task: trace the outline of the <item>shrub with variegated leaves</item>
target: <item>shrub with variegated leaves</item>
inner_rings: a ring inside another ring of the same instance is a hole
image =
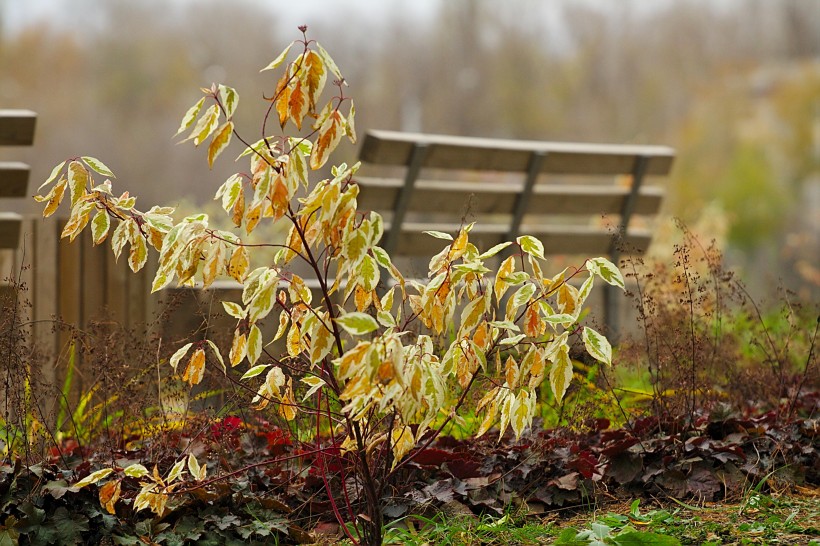
[[[239,98],[234,88],[213,84],[185,115],[178,130],[197,146],[206,144],[209,165],[237,140],[249,169],[230,176],[215,193],[234,225],[249,235],[261,221],[285,222],[290,229],[284,241],[270,264],[252,264],[255,249],[244,244],[241,233],[214,228],[205,213],[174,220],[171,207],[154,207],[142,213],[128,192],[116,196],[111,180],[115,175],[97,158],[79,157],[60,163],[40,189],[51,188],[36,200],[46,203],[44,216],[50,216],[67,196],[72,212],[61,236],[73,239],[90,224],[95,245],[109,238],[116,256],[128,249],[129,265],[135,272],[145,265],[150,246],[160,253],[153,292],[172,284],[208,286],[221,276],[230,276],[242,285],[241,301],[223,303],[226,312],[237,320],[229,353],[223,356],[212,341],[190,343],[173,352],[169,363],[191,387],[201,382],[210,360],[221,374],[247,362],[248,368],[240,378],[256,391],[252,404],[258,411],[270,406],[288,421],[306,413],[318,425],[324,421],[341,450],[355,454],[353,472],[363,492],[366,517],[359,517],[347,497],[337,517],[351,520],[362,531],[361,540],[370,545],[381,541],[381,496],[389,479],[421,446],[429,444],[456,414],[477,384],[485,394],[475,409],[483,414],[479,436],[498,423],[500,435],[510,428],[518,438],[533,423],[537,388],[546,379],[560,402],[574,376],[569,353],[571,339],[579,335],[591,356],[609,365],[612,348],[602,335],[577,323],[595,278],[623,287],[623,279],[615,266],[604,258],[588,259],[582,267],[547,276],[544,272],[544,247],[536,238],[527,236],[485,250],[470,243],[471,224],[454,234],[429,232],[442,241],[442,251],[430,260],[427,280],[406,280],[379,243],[385,226],[379,214],[357,210],[356,165],[333,167],[330,178],[311,183],[309,173],[323,167],[342,138],[356,142],[353,102],[344,95],[345,81],[332,59],[319,44],[304,38],[293,43],[263,70],[283,69],[268,100],[260,139],[252,143],[242,138],[233,123]],[[179,484],[180,472],[165,478],[145,471],[138,506],[163,511],[169,490]],[[291,270],[297,260],[311,270],[320,294],[315,302],[308,282]],[[287,354],[275,359],[263,354],[265,345],[284,337]],[[204,467],[185,457],[192,477],[204,478]],[[276,332],[263,329],[260,322],[271,314],[278,315]],[[329,79],[337,92],[321,107],[323,92]],[[488,266],[502,251],[507,256],[494,271]],[[585,277],[579,288],[567,282],[578,275]],[[328,484],[328,493],[336,508],[339,497]]]

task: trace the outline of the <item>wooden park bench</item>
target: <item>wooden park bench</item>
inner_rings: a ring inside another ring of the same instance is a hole
[[[30,146],[33,142],[36,118],[36,113],[26,110],[0,110],[0,146]],[[29,165],[15,161],[0,161],[0,198],[25,198],[28,194],[28,183],[30,171]],[[22,215],[17,212],[9,211],[0,211],[0,250],[12,252],[18,248],[22,223]],[[21,200],[21,210],[24,204]],[[9,272],[3,271],[4,276]]]
[[[392,256],[429,257],[439,252],[443,246],[441,241],[422,232],[432,230],[456,234],[464,222],[477,221],[469,239],[483,250],[503,241],[514,241],[521,233],[538,237],[549,255],[607,256],[616,263],[622,253],[643,254],[650,244],[652,233],[646,220],[640,227],[637,215],[648,221],[659,212],[664,192],[662,188],[643,184],[647,177],[668,175],[675,155],[674,149],[662,146],[610,145],[474,138],[369,130],[361,147],[362,174],[390,168],[389,176],[364,176],[355,178],[362,189],[358,201],[360,210],[377,210],[385,217],[385,233],[382,245]],[[610,333],[618,333],[617,293],[607,289],[604,293],[605,319]]]

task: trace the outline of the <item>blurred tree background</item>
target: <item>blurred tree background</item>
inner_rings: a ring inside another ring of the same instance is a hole
[[[553,0],[489,0],[430,0],[421,2],[305,1],[296,6],[272,2],[200,0],[0,0],[0,108],[31,108],[39,113],[37,138],[33,150],[2,150],[0,159],[24,159],[33,165],[32,192],[55,163],[71,155],[92,155],[103,159],[147,209],[152,203],[209,202],[217,186],[234,171],[230,162],[221,162],[210,173],[200,151],[173,144],[171,138],[185,109],[198,98],[198,88],[219,81],[236,87],[241,97],[238,125],[251,138],[257,138],[259,114],[266,106],[259,90],[270,90],[276,83],[260,71],[297,34],[296,24],[309,24],[309,35],[327,47],[345,74],[358,107],[357,126],[464,135],[595,142],[667,144],[676,147],[680,156],[668,185],[667,211],[722,245],[729,260],[763,298],[779,282],[816,302],[820,293],[820,17],[817,0],[635,1]],[[674,230],[661,227],[654,249],[657,254],[667,253],[675,239]],[[356,151],[352,146],[341,151],[352,159]]]

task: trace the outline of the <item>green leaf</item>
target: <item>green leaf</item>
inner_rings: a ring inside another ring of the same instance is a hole
[[[186,462],[187,462],[185,458],[183,458],[176,463],[169,472],[169,473],[166,479],[167,482],[170,483],[174,482],[181,475],[185,468]]]
[[[385,310],[381,310],[377,312],[377,320],[383,327],[387,328],[396,327],[397,325],[396,320],[391,313]]]
[[[275,69],[283,63],[287,56],[291,48],[295,44],[293,42],[285,48],[271,63],[264,68],[260,70],[260,72]]]
[[[586,268],[592,273],[600,277],[606,282],[611,285],[617,286],[623,289],[625,288],[624,279],[619,269],[610,261],[602,257],[587,260]]]
[[[193,453],[190,453],[187,460],[187,465],[189,473],[193,478],[198,480],[201,473],[201,467]]]
[[[262,337],[260,329],[254,324],[250,329],[247,340],[247,351],[248,359],[251,365],[254,365],[261,355],[262,349]]]
[[[185,141],[192,139],[194,140],[194,144],[197,146],[210,136],[212,132],[217,129],[219,120],[219,107],[215,104],[210,107],[200,119],[189,136]]]
[[[515,319],[515,314],[519,308],[527,303],[534,294],[536,289],[535,285],[531,283],[526,283],[518,289],[516,291],[510,299],[507,306],[506,319],[511,320]]]
[[[375,259],[369,255],[365,255],[362,259],[359,265],[357,278],[361,281],[361,284],[365,290],[372,291],[376,289],[380,278],[380,273]]]
[[[310,388],[303,397],[303,401],[307,399],[319,389],[324,386],[326,382],[318,376],[310,375],[303,377],[300,381],[308,385]]]
[[[584,327],[582,336],[587,352],[597,360],[611,366],[612,354],[612,349],[610,343],[605,337],[589,327]]]
[[[179,128],[177,132],[174,136],[178,135],[187,129],[193,124],[201,109],[205,101],[205,97],[202,97],[198,102],[187,111],[183,118]]]
[[[86,156],[82,156],[81,160],[93,170],[99,174],[112,178],[116,178],[114,174],[104,163],[97,159],[93,157]]]
[[[141,464],[137,464],[133,464],[125,468],[123,472],[126,476],[136,478],[140,478],[150,474],[147,468]]]
[[[351,99],[351,104],[349,114],[347,118],[346,128],[346,134],[352,143],[356,144],[357,138],[354,119],[355,117],[355,107]]]
[[[241,194],[243,177],[239,174],[234,174],[226,180],[217,192],[215,199],[222,198],[222,206],[224,210],[229,211],[233,208],[236,202],[239,198]]]
[[[541,259],[544,259],[544,248],[542,242],[532,236],[528,236],[521,236],[516,239],[517,243],[521,246],[522,250],[526,253]]]
[[[521,341],[526,337],[526,334],[519,334],[509,338],[502,339],[499,343],[499,345],[506,346],[511,346],[515,345]]]
[[[443,232],[432,230],[427,230],[422,233],[429,235],[438,239],[453,241],[454,239],[452,235]]]
[[[174,371],[176,372],[178,364],[188,351],[194,343],[188,343],[176,351],[172,356],[169,361],[170,364]]]
[[[239,98],[237,93],[234,88],[233,88],[220,84],[218,87],[220,100],[225,110],[225,115],[229,120],[233,115],[237,107]]]
[[[315,43],[316,47],[319,54],[326,67],[333,73],[337,80],[342,81],[343,77],[339,69],[331,57],[319,43]]]
[[[59,543],[69,545],[82,543],[82,533],[89,531],[89,524],[88,517],[81,513],[71,512],[65,507],[60,506],[54,513],[51,519],[59,538]]]
[[[95,216],[91,223],[92,231],[93,244],[98,245],[104,241],[110,227],[110,219],[106,211],[99,211]]]
[[[248,318],[252,321],[256,321],[261,319],[268,315],[275,305],[276,301],[277,278],[273,277],[272,280],[268,279],[254,295],[253,299],[248,306]]]
[[[51,173],[44,183],[38,188],[38,192],[46,186],[53,182],[57,177],[62,170],[66,163],[66,161],[64,161],[59,164],[55,166]]]
[[[352,335],[364,335],[372,332],[378,329],[378,324],[376,320],[368,314],[360,312],[351,312],[335,319],[338,324],[343,327],[346,331]]]
[[[610,537],[611,543],[621,546],[679,546],[681,543],[677,538],[656,533],[635,531],[626,531],[614,537]]]
[[[496,255],[502,250],[512,244],[512,243],[508,241],[495,245],[488,250],[478,256],[478,259],[485,260]]]
[[[227,314],[233,317],[241,320],[241,319],[245,318],[245,311],[242,306],[234,302],[222,301],[223,308]]]
[[[86,168],[79,161],[72,161],[68,167],[68,181],[71,192],[71,206],[73,208],[84,194],[90,177]]]
[[[561,402],[572,379],[573,375],[573,367],[568,352],[568,346],[562,345],[556,354],[549,376],[550,384],[557,402]]]
[[[249,369],[239,380],[244,380],[252,378],[259,375],[266,369],[269,367],[269,364],[260,364]]]
[[[109,475],[113,472],[113,468],[105,468],[90,474],[85,478],[72,485],[72,489],[80,489],[84,487],[98,482],[103,479]]]

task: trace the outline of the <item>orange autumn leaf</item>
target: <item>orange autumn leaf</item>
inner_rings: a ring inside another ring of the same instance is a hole
[[[310,112],[315,112],[316,106],[316,101],[322,90],[326,80],[326,71],[319,54],[313,51],[309,51],[306,56],[306,72],[304,76],[304,80],[307,88],[308,102]]]
[[[538,311],[538,306],[534,304],[530,304],[525,312],[524,331],[525,334],[530,337],[537,337],[543,333],[544,327],[543,321],[541,321]]]
[[[288,211],[289,195],[285,180],[283,176],[280,174],[274,179],[269,196],[270,198],[274,221],[275,221],[284,216]]]
[[[329,156],[339,143],[343,134],[344,118],[338,110],[334,110],[320,128],[319,135],[310,155],[310,165],[311,169],[316,170],[322,167],[328,160]]]
[[[307,114],[309,105],[304,88],[300,80],[296,80],[296,82],[290,93],[288,101],[288,109],[290,117],[300,131],[301,129],[303,117]]]
[[[202,380],[204,374],[205,362],[205,353],[202,348],[198,348],[192,356],[183,374],[182,379],[187,382],[192,386],[199,384]]]
[[[289,109],[291,89],[288,85],[288,73],[286,72],[280,80],[277,86],[277,92],[275,102],[275,107],[279,116],[280,125],[283,129],[289,117]]]
[[[115,508],[115,503],[119,500],[121,491],[121,480],[117,480],[109,481],[99,488],[99,500],[101,505],[105,508],[108,513],[113,515],[116,513]]]

